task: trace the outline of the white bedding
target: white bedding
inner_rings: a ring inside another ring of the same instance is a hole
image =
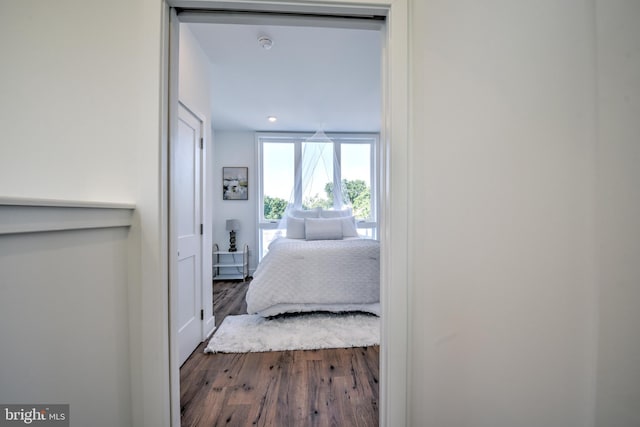
[[[356,238],[340,240],[320,240],[310,241],[295,239],[279,239],[270,245],[270,249],[255,271],[246,296],[248,314],[259,314],[265,317],[286,313],[316,311],[362,311],[380,315],[379,290],[379,242],[373,240]]]

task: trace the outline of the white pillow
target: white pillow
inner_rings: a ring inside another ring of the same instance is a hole
[[[305,220],[301,218],[295,218],[290,216],[286,218],[287,231],[286,234],[286,238],[297,239],[305,239]]]
[[[320,214],[320,208],[314,208],[309,210],[301,209],[294,209],[289,212],[289,216],[296,218],[318,218]]]
[[[342,220],[338,218],[334,219],[312,218],[305,218],[305,232],[306,240],[341,240],[343,237],[342,224]]]
[[[320,212],[320,217],[323,218],[335,218],[348,217],[352,215],[352,209],[350,208],[345,208],[347,209],[337,210],[328,210],[322,209]]]
[[[359,237],[355,223],[355,220],[353,216],[348,217],[340,218],[342,225],[342,229],[343,237]]]

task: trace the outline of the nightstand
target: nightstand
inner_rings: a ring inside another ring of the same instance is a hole
[[[248,245],[245,244],[242,251],[237,251],[233,252],[220,250],[217,244],[213,244],[213,281],[230,280],[245,280],[248,276]]]

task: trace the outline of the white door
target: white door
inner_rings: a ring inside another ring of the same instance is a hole
[[[175,208],[178,239],[178,269],[177,273],[178,287],[178,329],[179,363],[181,366],[201,341],[202,278],[201,191],[201,140],[202,122],[183,106],[179,104],[178,125],[178,138],[175,150],[174,176],[175,180],[173,200]]]

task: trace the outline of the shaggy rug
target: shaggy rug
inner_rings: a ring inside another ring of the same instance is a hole
[[[363,313],[347,313],[343,314],[323,313],[311,313],[309,314],[290,315],[272,318],[264,318],[258,315],[245,315],[227,316],[215,332],[204,351],[210,353],[235,353],[336,348],[359,347],[379,344],[380,317]]]

